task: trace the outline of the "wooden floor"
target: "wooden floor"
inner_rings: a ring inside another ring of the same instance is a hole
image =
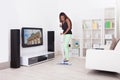
[[[60,56],[59,56],[54,59],[55,60],[50,61],[40,64],[29,67],[22,67],[18,69],[11,69],[11,68],[3,70],[0,71],[0,80],[120,80],[120,75],[116,73],[104,72],[89,70],[85,69],[85,59],[81,59],[76,57],[72,58],[71,57],[71,61],[72,65],[58,65],[57,63],[61,60]]]

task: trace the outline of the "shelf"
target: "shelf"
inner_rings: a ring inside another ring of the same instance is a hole
[[[100,39],[94,38],[95,41],[95,39],[98,40],[102,40],[99,38]]]
[[[93,29],[82,29],[85,31],[91,31]]]
[[[101,31],[101,29],[83,29],[83,31]]]
[[[105,28],[105,30],[114,30],[114,28]]]
[[[92,49],[94,48],[93,44],[97,44],[104,45],[107,39],[108,41],[111,40],[109,41],[113,40],[111,39],[113,35],[116,37],[117,36],[117,32],[116,28],[117,30],[116,26],[117,26],[115,21],[116,19],[114,12],[115,14],[114,7],[111,11],[111,7],[110,9],[108,8],[106,8],[104,12],[104,18],[102,19],[97,18],[99,19],[93,19],[83,20],[83,29],[82,27],[83,31],[83,43],[80,43],[84,46],[81,46],[81,53],[82,55],[86,55],[86,50],[88,49]],[[107,35],[106,37],[104,36]],[[111,34],[112,36],[110,36]]]
[[[101,21],[103,19],[92,19],[92,21]]]
[[[101,29],[91,29],[94,31],[101,31]]]
[[[93,19],[92,18],[91,23],[87,24],[89,26],[90,25],[89,29],[85,28],[83,28],[83,35],[84,33],[83,38],[84,36],[83,41],[83,49],[86,49],[84,50],[83,50],[83,54],[86,55],[86,51],[85,50],[90,49],[94,48],[93,47],[93,44],[100,43],[101,45],[102,38],[101,40],[102,36],[101,38],[102,34],[101,36],[102,32],[102,28],[103,29],[101,25],[102,25],[101,22],[102,24],[102,19]],[[89,35],[88,37],[86,36]],[[86,19],[86,21],[87,21],[87,20]],[[89,36],[90,36],[90,37],[89,38]],[[100,37],[99,38],[99,36],[100,36]]]
[[[106,20],[115,20],[115,18],[105,18],[107,19],[103,19]]]
[[[111,39],[104,39],[107,40],[113,40]]]
[[[91,40],[91,38],[88,39],[87,37],[86,39],[83,40]]]

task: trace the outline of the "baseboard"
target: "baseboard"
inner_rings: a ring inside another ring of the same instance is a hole
[[[0,63],[0,70],[10,68],[10,62],[3,62],[5,63]]]

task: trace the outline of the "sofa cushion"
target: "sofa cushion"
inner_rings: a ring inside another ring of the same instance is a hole
[[[117,44],[114,50],[116,51],[120,51],[120,38],[117,42]]]
[[[118,40],[114,37],[112,38],[112,42],[110,46],[110,50],[114,50],[117,44]]]

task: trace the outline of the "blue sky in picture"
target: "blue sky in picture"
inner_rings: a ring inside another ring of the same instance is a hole
[[[32,34],[36,34],[34,33],[40,32],[40,36],[41,35],[41,31],[39,30],[28,29],[24,29],[24,43],[27,44],[27,40],[31,35]]]
[[[32,35],[29,33],[33,31],[26,29],[24,31],[24,39],[25,45],[27,43],[27,39]]]

